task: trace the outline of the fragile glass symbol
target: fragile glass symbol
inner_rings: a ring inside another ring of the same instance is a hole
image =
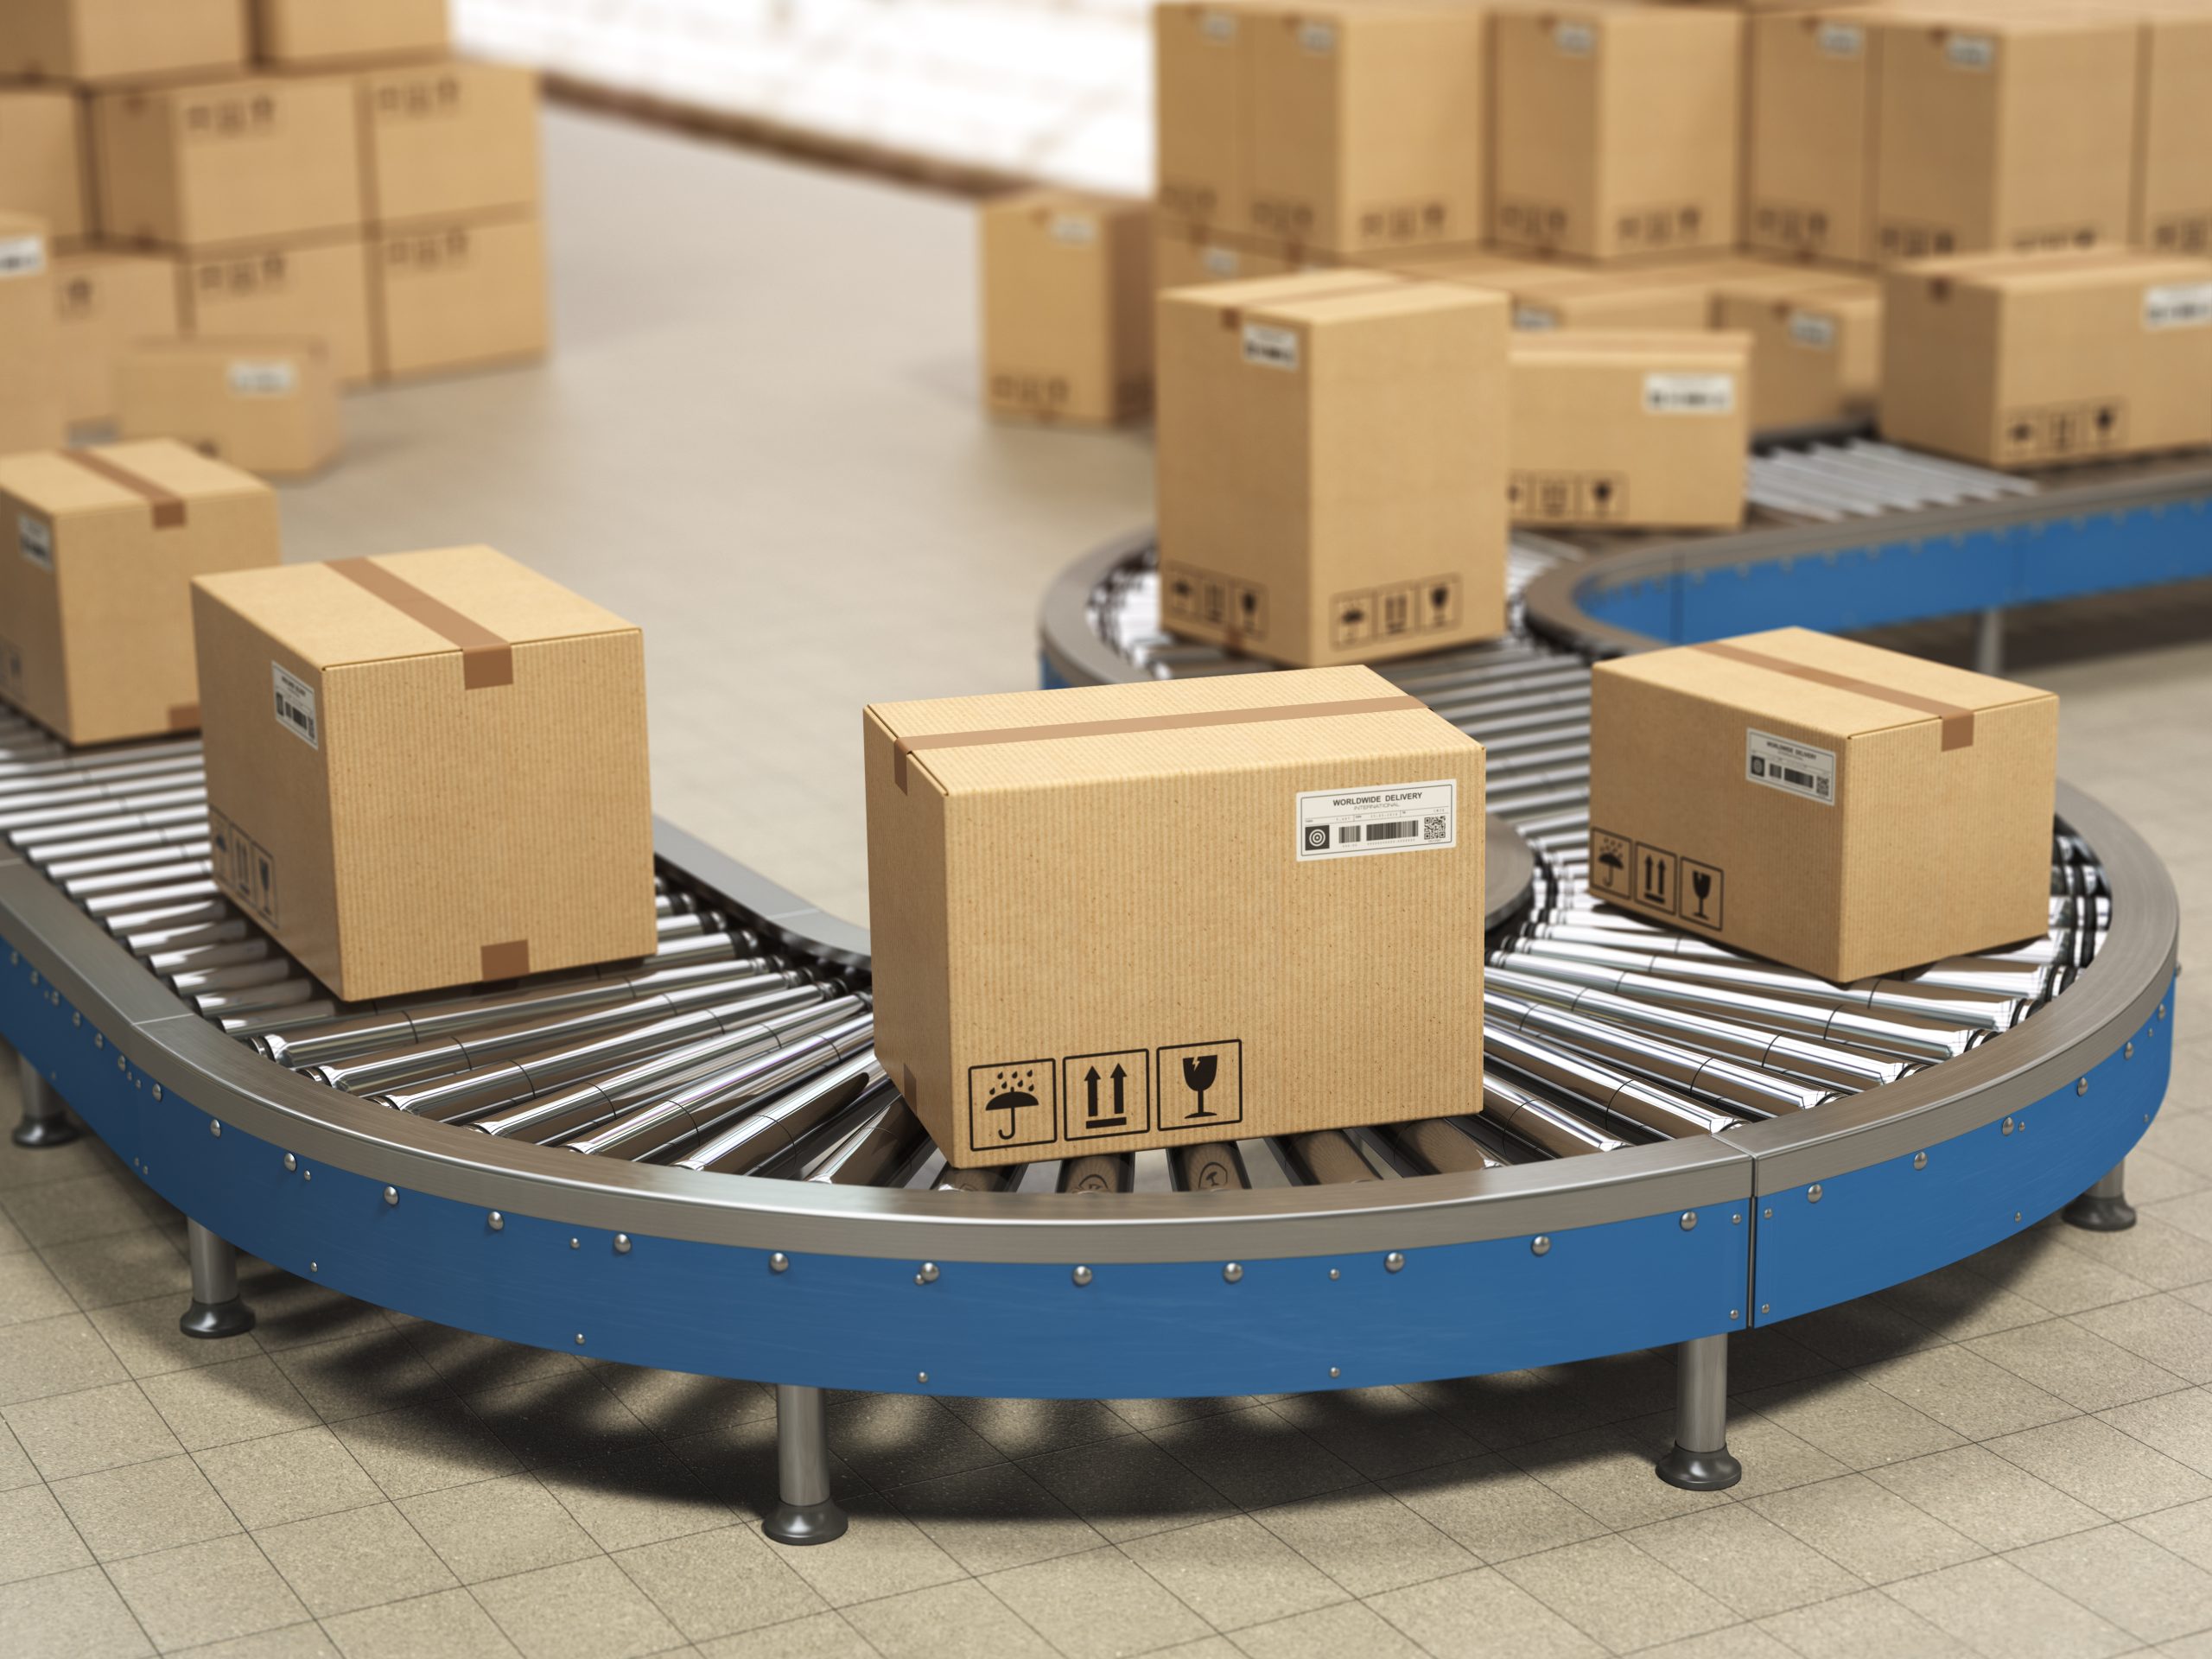
[[[1205,1107],[1205,1094],[1217,1081],[1218,1071],[1218,1056],[1209,1055],[1184,1057],[1181,1063],[1185,1083],[1198,1096],[1198,1104],[1192,1116],[1196,1118],[1209,1118],[1216,1116]]]
[[[1697,903],[1696,916],[1700,918],[1706,918],[1706,903],[1711,893],[1713,887],[1713,877],[1711,873],[1702,870],[1693,870],[1691,878]]]

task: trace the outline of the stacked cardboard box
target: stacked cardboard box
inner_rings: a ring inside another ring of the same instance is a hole
[[[1141,416],[1151,409],[1153,366],[1151,213],[1145,204],[1063,189],[1020,193],[989,204],[980,215],[985,403],[992,413],[1001,417],[1107,424]]]
[[[63,377],[54,297],[54,281],[49,235],[44,220],[0,210],[0,454],[58,444],[65,435]]]

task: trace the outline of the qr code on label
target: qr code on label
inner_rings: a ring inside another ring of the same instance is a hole
[[[1440,842],[1446,839],[1446,820],[1444,815],[1428,815],[1423,818],[1423,837],[1425,841]]]

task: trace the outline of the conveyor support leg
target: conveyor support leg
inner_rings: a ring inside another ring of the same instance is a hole
[[[1985,608],[1978,613],[1974,650],[1975,672],[1993,677],[2002,677],[2004,671],[2005,646],[2005,611],[2000,607]]]
[[[826,1543],[844,1535],[849,1518],[831,1497],[823,1395],[819,1388],[779,1385],[776,1389],[779,1502],[762,1526],[770,1539],[791,1546]]]
[[[1726,1449],[1727,1336],[1723,1333],[1682,1342],[1677,1349],[1678,1408],[1675,1446],[1656,1468],[1660,1478],[1669,1484],[1692,1491],[1719,1491],[1735,1485],[1742,1478],[1741,1464]]]
[[[22,1116],[11,1137],[16,1145],[29,1148],[45,1148],[66,1144],[78,1139],[80,1131],[69,1119],[65,1102],[47,1078],[38,1072],[27,1057],[16,1055]]]
[[[2124,1230],[2135,1225],[2137,1217],[2134,1208],[2125,1199],[2124,1160],[2086,1192],[2065,1206],[2062,1213],[2063,1219],[2075,1227],[2087,1230],[2106,1232]]]
[[[180,1328],[186,1335],[206,1338],[219,1338],[241,1335],[254,1328],[256,1316],[238,1294],[236,1248],[195,1221],[188,1220],[188,1243],[193,1298],[189,1309],[180,1318]]]

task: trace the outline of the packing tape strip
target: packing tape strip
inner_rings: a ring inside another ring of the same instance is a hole
[[[530,973],[530,949],[527,939],[486,944],[480,947],[480,978],[486,982],[526,977]]]
[[[185,527],[188,518],[188,505],[182,498],[124,467],[96,451],[70,447],[57,453],[99,477],[143,498],[150,506],[155,530]]]
[[[358,557],[328,562],[327,568],[353,582],[455,645],[462,652],[465,689],[473,690],[511,685],[513,682],[513,652],[512,644],[367,557]]]
[[[1936,717],[1942,723],[1942,751],[1948,752],[1973,747],[1975,737],[1976,713],[1972,709],[1885,687],[1879,683],[1802,664],[1717,640],[1689,647],[1737,662],[1904,707]]]
[[[1427,709],[1422,700],[1408,694],[1385,697],[1204,711],[1177,715],[996,728],[898,738],[893,747],[893,782],[903,793],[907,787],[907,756],[924,750],[1206,728]]]

